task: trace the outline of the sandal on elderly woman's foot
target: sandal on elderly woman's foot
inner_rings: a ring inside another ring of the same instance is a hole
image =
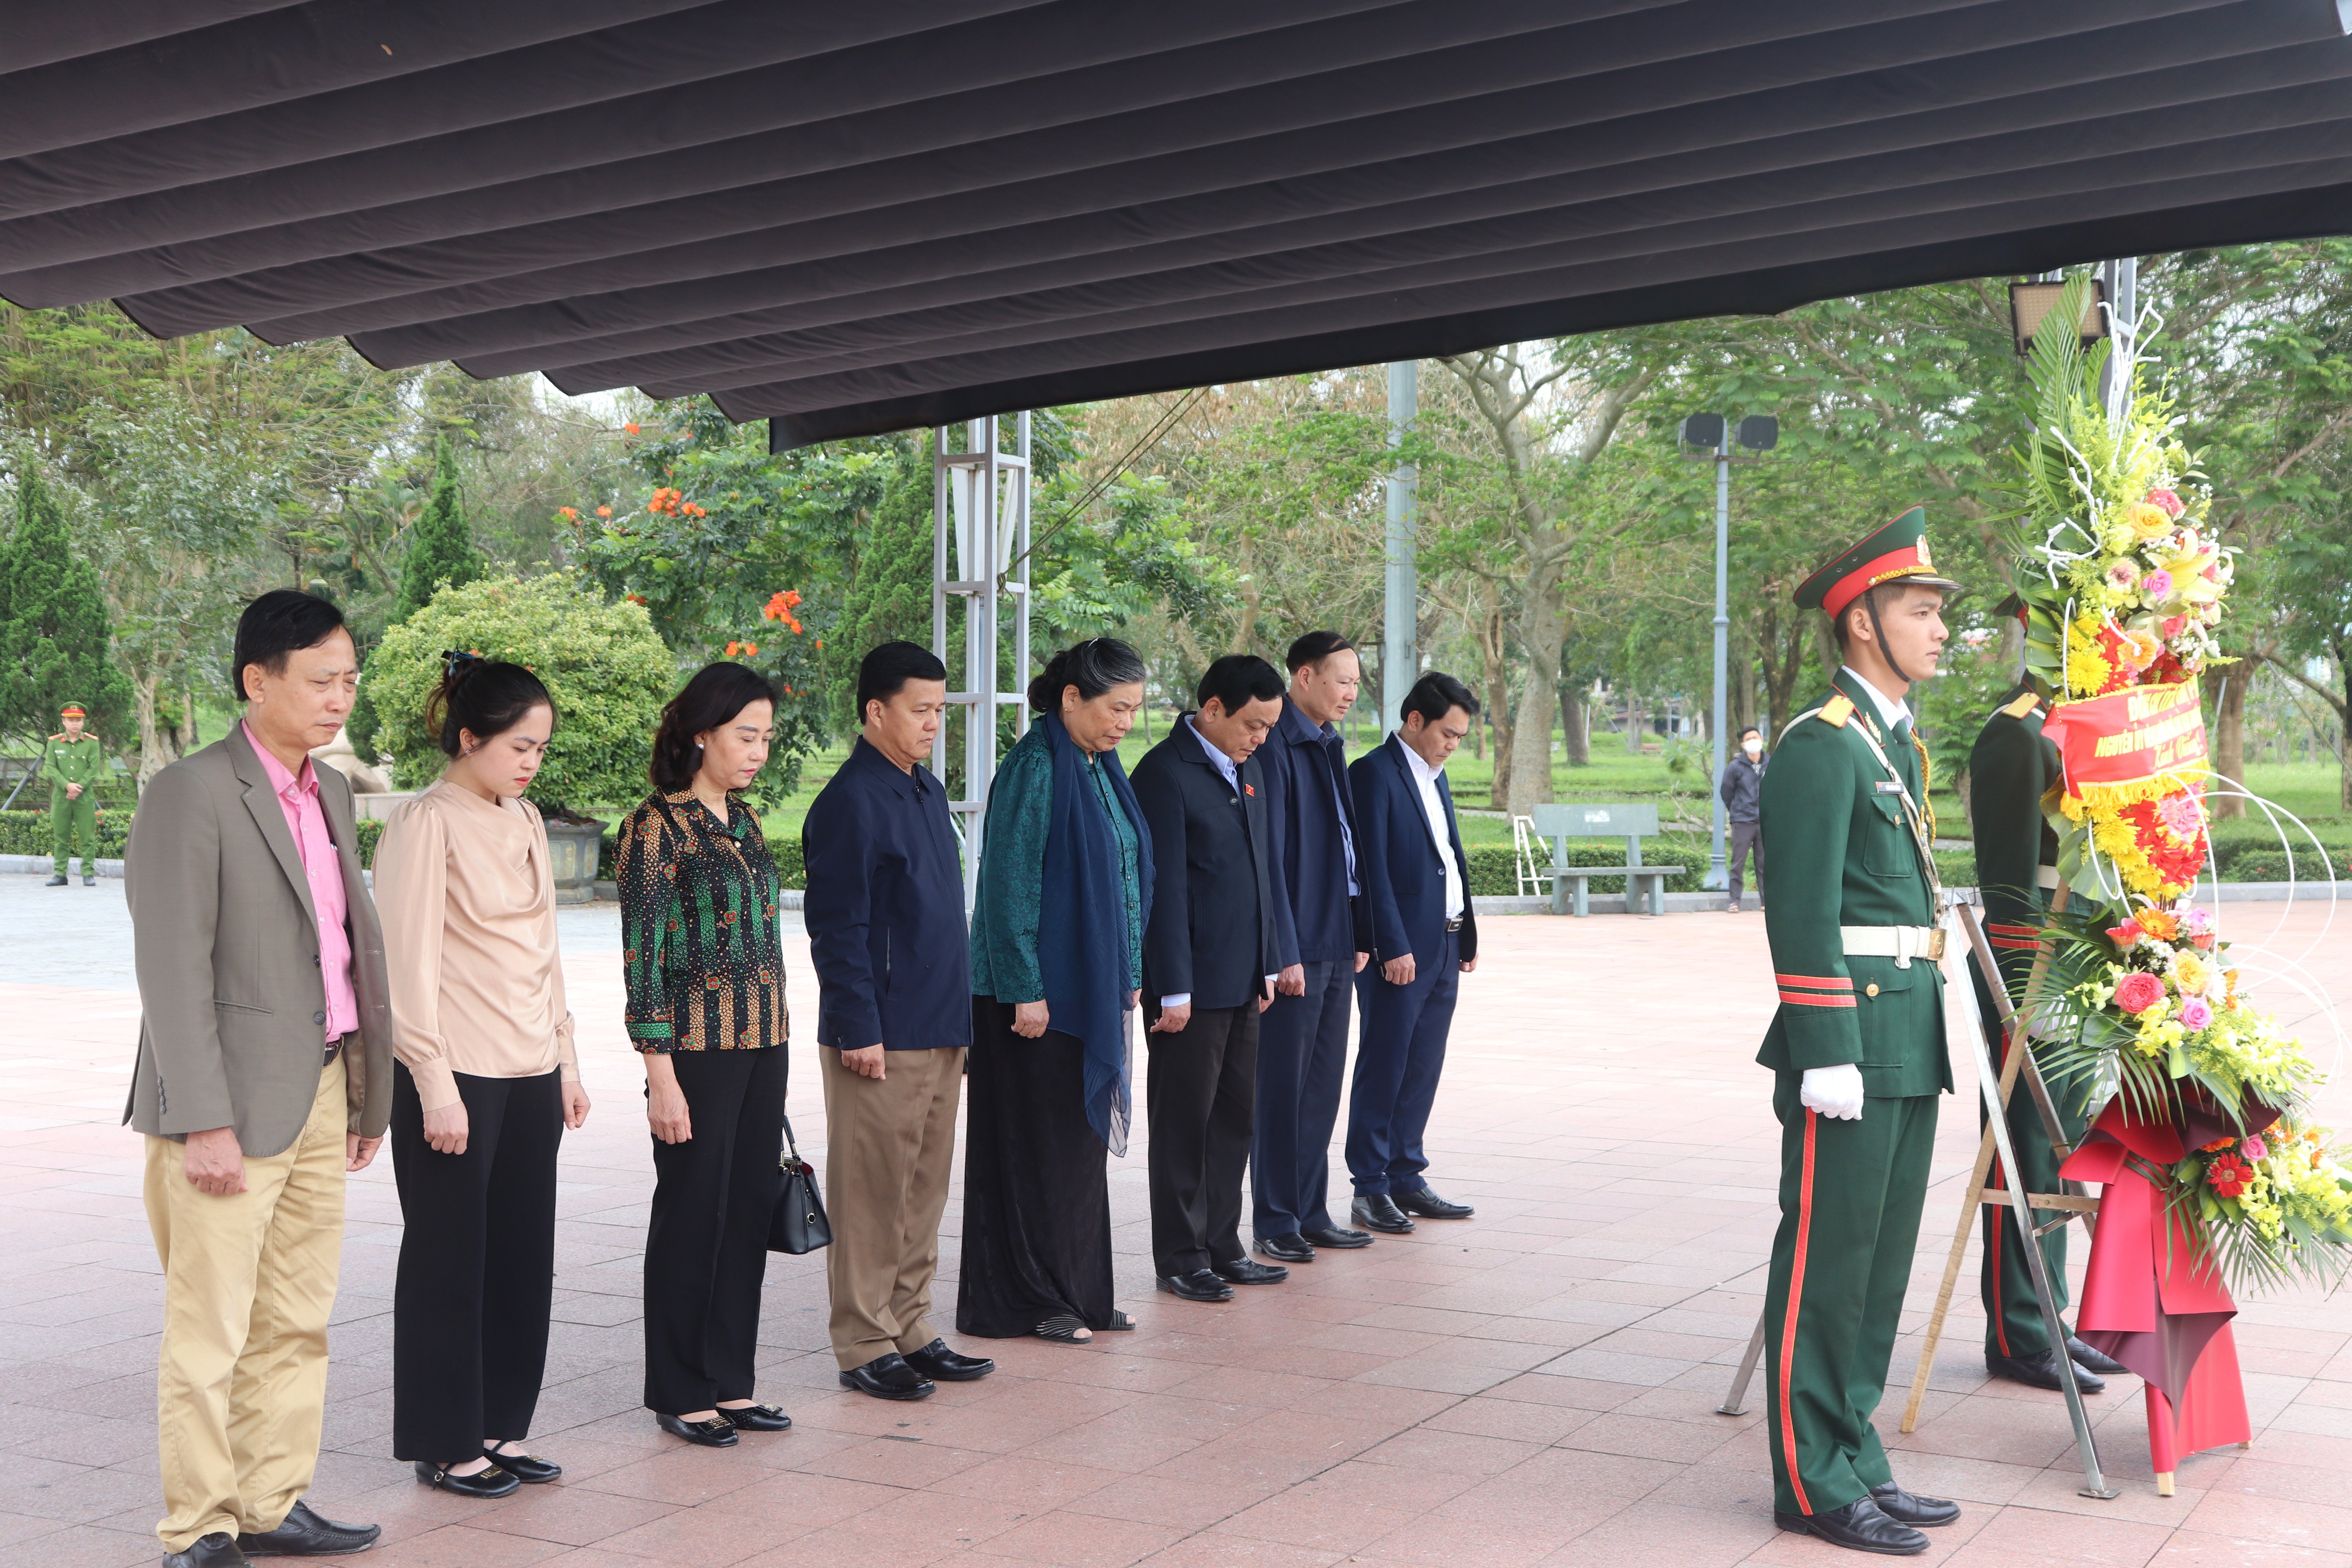
[[[1136,1325],[1121,1310],[1114,1309],[1110,1310],[1109,1321],[1104,1325],[1107,1331],[1131,1331]]]
[[[1084,1344],[1090,1342],[1091,1332],[1076,1315],[1063,1314],[1049,1319],[1036,1325],[1034,1331],[1036,1336],[1049,1342],[1062,1344]]]

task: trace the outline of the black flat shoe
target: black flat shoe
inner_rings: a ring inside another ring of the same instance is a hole
[[[484,1500],[503,1498],[518,1490],[521,1483],[519,1477],[495,1464],[485,1469],[467,1475],[454,1474],[447,1466],[421,1460],[415,1462],[415,1470],[419,1481],[432,1488],[460,1496]]]
[[[2077,1367],[2104,1377],[2121,1375],[2129,1371],[2124,1364],[2071,1334],[2066,1341],[2067,1354]]]
[[[1300,1232],[1301,1239],[1313,1247],[1323,1249],[1355,1249],[1371,1246],[1373,1237],[1367,1232],[1335,1226]]]
[[[1407,1214],[1433,1219],[1463,1219],[1470,1217],[1475,1213],[1474,1206],[1445,1200],[1426,1187],[1415,1191],[1393,1194],[1395,1205]]]
[[[1286,1268],[1258,1263],[1246,1258],[1213,1265],[1212,1272],[1231,1285],[1259,1285],[1284,1282],[1289,1278],[1289,1272]]]
[[[68,879],[63,874],[52,875],[44,885],[47,887],[63,887],[68,885]],[[170,1563],[174,1558],[184,1558],[196,1552],[205,1538],[200,1538],[199,1542],[192,1545],[188,1552],[167,1554],[165,1561]],[[223,1534],[226,1532],[214,1532]]]
[[[287,1555],[342,1555],[364,1551],[381,1537],[380,1526],[346,1524],[326,1520],[310,1509],[304,1500],[298,1500],[280,1524],[268,1532],[238,1534],[236,1546],[247,1557]]]
[[[1813,1535],[1839,1547],[1878,1554],[1914,1555],[1927,1550],[1927,1537],[1885,1515],[1868,1496],[1836,1510],[1808,1515],[1774,1512],[1775,1522],[1781,1530]]]
[[[507,1454],[487,1445],[483,1454],[496,1465],[512,1473],[524,1484],[547,1484],[558,1479],[562,1472],[560,1465],[523,1453]]]
[[[1958,1518],[1961,1510],[1957,1503],[1945,1500],[1923,1497],[1909,1493],[1897,1483],[1891,1481],[1872,1489],[1871,1499],[1885,1515],[1899,1523],[1916,1528],[1932,1528],[1948,1524]]]
[[[930,1343],[903,1357],[905,1363],[921,1375],[938,1381],[962,1382],[982,1379],[995,1370],[995,1363],[992,1359],[966,1356],[947,1346],[942,1340],[935,1338]]]
[[[1358,1196],[1351,1203],[1351,1217],[1354,1224],[1369,1231],[1392,1235],[1409,1234],[1414,1230],[1414,1222],[1402,1211],[1392,1198],[1385,1194],[1370,1196]]]
[[[742,1406],[718,1406],[720,1416],[730,1422],[740,1431],[777,1432],[791,1429],[793,1423],[792,1417],[776,1405],[757,1403]]]
[[[884,1400],[910,1401],[929,1397],[936,1385],[898,1353],[892,1351],[861,1366],[839,1372],[839,1383],[845,1387]]]
[[[2032,1356],[1986,1356],[1986,1367],[1990,1375],[2052,1392],[2060,1392],[2060,1357],[2046,1348]],[[2072,1373],[2081,1393],[2087,1395],[2104,1392],[2105,1381],[2095,1373],[2070,1361],[2063,1363]]]
[[[1182,1300],[1199,1302],[1223,1302],[1233,1299],[1234,1288],[1211,1269],[1202,1268],[1181,1276],[1160,1277],[1155,1281],[1159,1289],[1173,1294]]]
[[[164,1554],[162,1560],[163,1568],[238,1568],[247,1562],[234,1538],[226,1532],[216,1531],[201,1536],[182,1552]],[[64,885],[61,878],[50,885]]]
[[[1315,1261],[1315,1250],[1300,1234],[1295,1232],[1281,1236],[1256,1238],[1253,1248],[1262,1255],[1282,1264],[1306,1264]]]
[[[673,1415],[656,1413],[657,1425],[665,1431],[696,1445],[718,1447],[734,1447],[739,1441],[737,1427],[724,1412],[713,1419],[691,1422]]]

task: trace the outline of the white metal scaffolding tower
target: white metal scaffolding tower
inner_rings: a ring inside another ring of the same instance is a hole
[[[952,727],[961,723],[963,764],[961,794],[950,793],[950,807],[962,840],[966,911],[974,904],[988,792],[995,771],[999,707],[1013,707],[1015,735],[1025,734],[1029,719],[1025,692],[1030,665],[1030,499],[1031,415],[1015,415],[1014,450],[1003,452],[1002,416],[973,420],[961,426],[961,450],[949,449],[958,426],[935,428],[933,649],[949,669],[949,714],[933,744],[932,771],[945,783]],[[949,596],[963,597],[966,608],[961,665],[948,652]],[[1011,600],[1013,691],[1000,690],[1001,630]]]

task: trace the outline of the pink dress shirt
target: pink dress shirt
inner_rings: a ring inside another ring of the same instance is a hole
[[[306,756],[299,776],[290,774],[246,723],[245,733],[277,794],[303,865],[316,918],[326,1001],[323,1040],[330,1043],[358,1029],[356,1000],[352,979],[352,952],[347,926],[348,908],[338,850],[328,830],[313,763]]]

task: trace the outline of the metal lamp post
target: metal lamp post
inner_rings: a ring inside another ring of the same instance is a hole
[[[1715,889],[1727,889],[1727,825],[1719,786],[1727,763],[1728,615],[1727,611],[1729,468],[1735,463],[1759,460],[1731,456],[1736,432],[1725,416],[1694,413],[1681,423],[1681,440],[1686,458],[1713,461],[1716,466],[1716,595],[1713,628],[1712,781],[1710,866],[1704,886]],[[1740,420],[1736,428],[1737,445],[1756,453],[1769,450],[1777,444],[1779,430],[1777,417],[1753,414]]]

